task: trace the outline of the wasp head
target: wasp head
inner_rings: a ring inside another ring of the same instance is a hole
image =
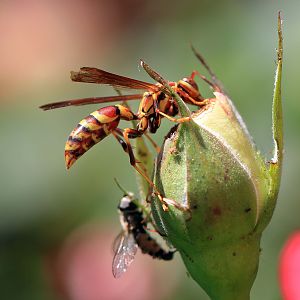
[[[185,92],[191,97],[195,99],[197,99],[200,95],[199,89],[198,86],[192,76],[190,77],[186,77],[179,81],[178,84],[178,88],[182,89]]]

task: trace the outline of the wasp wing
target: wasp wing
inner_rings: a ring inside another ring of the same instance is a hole
[[[51,103],[46,104],[39,107],[40,108],[44,110],[48,110],[65,107],[70,106],[79,106],[91,104],[97,104],[113,102],[120,102],[124,101],[142,99],[143,94],[136,94],[132,95],[119,96],[101,97],[94,97],[78,99],[62,101]]]
[[[136,242],[132,233],[127,233],[129,234],[123,234],[123,235],[118,248],[113,259],[112,266],[112,272],[114,277],[119,279],[122,275],[122,274],[126,272],[131,263],[133,262],[138,246]]]
[[[79,72],[71,72],[71,81],[91,83],[106,84],[121,88],[139,89],[148,90],[157,90],[157,86],[155,84],[149,83],[142,81],[119,75],[108,72],[100,69],[89,67],[82,67]]]

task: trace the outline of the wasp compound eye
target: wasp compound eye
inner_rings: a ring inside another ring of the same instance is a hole
[[[197,83],[195,82],[196,81],[190,78],[183,78],[183,81],[190,85],[191,87],[198,91],[199,89]]]

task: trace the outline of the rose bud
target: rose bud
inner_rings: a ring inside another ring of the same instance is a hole
[[[166,137],[155,166],[153,183],[163,199],[156,197],[158,192],[154,193],[151,206],[153,216],[157,229],[166,240],[178,250],[190,275],[207,293],[213,299],[249,299],[250,290],[255,279],[258,267],[262,232],[270,222],[276,202],[280,182],[283,152],[281,91],[282,45],[281,18],[279,14],[278,21],[279,46],[277,53],[277,65],[272,114],[274,149],[272,161],[267,162],[257,150],[241,117],[228,97],[217,84],[213,84],[215,98],[208,99],[208,104],[191,115],[185,104],[160,76],[143,62],[142,65],[149,74],[163,85],[166,91],[176,99],[182,117],[191,116],[191,120],[175,126]]]

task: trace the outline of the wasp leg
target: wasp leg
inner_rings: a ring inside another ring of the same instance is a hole
[[[118,135],[116,131],[117,130],[113,131],[112,132],[113,136],[117,139],[118,142],[122,147],[125,152],[128,153],[127,145],[125,141],[120,137]]]
[[[169,205],[173,206],[179,210],[185,212],[189,214],[189,217],[186,219],[187,221],[191,219],[192,218],[192,214],[191,210],[188,206],[182,205],[177,202],[174,200],[167,198],[163,198],[164,203],[168,206]]]
[[[152,186],[154,185],[150,179],[149,179],[148,175],[144,172],[141,173],[139,168],[137,166],[137,161],[135,158],[131,144],[129,139],[132,139],[143,136],[143,132],[141,132],[135,129],[127,128],[123,130],[122,134],[125,142],[127,146],[127,152],[129,156],[130,160],[130,163]]]
[[[175,90],[179,95],[181,98],[185,98],[189,99],[189,100],[192,104],[202,107],[200,106],[204,106],[210,102],[209,99],[203,99],[202,97],[201,101],[198,101],[193,98],[187,93],[180,89],[175,89]]]
[[[215,74],[206,62],[203,56],[192,46],[191,47],[193,52],[200,62],[202,64],[209,74],[215,87],[218,89],[214,90],[222,93],[224,93],[223,85],[222,84],[219,80]]]
[[[157,189],[157,188],[150,178],[148,176],[145,171],[144,171],[140,168],[137,166],[137,162],[134,155],[131,144],[129,139],[140,137],[140,136],[144,133],[134,129],[127,128],[123,130],[123,136],[124,140],[127,145],[127,152],[130,158],[130,162],[131,164],[136,170],[149,184],[153,189],[155,193],[161,202],[164,210],[167,211],[168,209],[168,204],[172,204],[171,202],[167,203],[164,199],[164,198]]]
[[[144,134],[149,141],[155,149],[156,152],[159,153],[160,153],[161,148],[157,145],[155,141],[148,135],[149,134],[145,132]]]
[[[129,128],[124,129],[123,131],[118,128],[111,132],[113,133],[113,134],[121,145],[125,152],[127,152],[130,158],[130,162],[131,164],[136,170],[149,184],[153,189],[158,198],[162,204],[163,209],[164,211],[168,211],[168,206],[170,205],[175,207],[180,210],[185,211],[185,212],[190,210],[189,209],[179,204],[175,201],[167,198],[164,198],[160,193],[155,185],[152,181],[148,176],[146,172],[137,166],[137,162],[134,155],[131,144],[129,139],[140,137],[144,133],[137,130]],[[117,135],[122,135],[124,139],[124,140],[120,137]]]
[[[169,120],[173,122],[180,123],[182,123],[187,122],[191,120],[191,117],[175,118],[168,115],[162,112],[158,109],[156,109],[156,112],[165,117]]]

